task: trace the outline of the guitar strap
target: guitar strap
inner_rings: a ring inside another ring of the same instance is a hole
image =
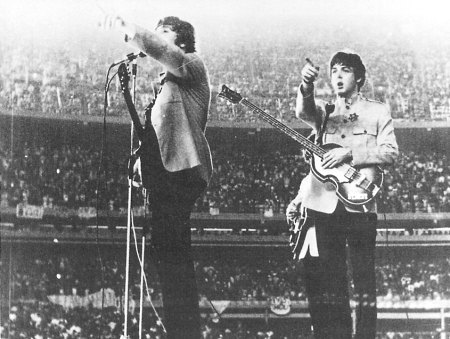
[[[142,182],[144,187],[148,190],[153,190],[161,174],[165,172],[165,169],[162,162],[157,136],[152,124],[151,121],[152,110],[158,95],[161,91],[164,83],[164,79],[162,79],[161,86],[158,91],[156,84],[153,82],[151,85],[154,97],[145,109],[144,113],[145,119],[144,127],[145,135],[145,139],[142,143],[142,147],[140,147],[137,154],[141,159]]]
[[[325,132],[327,124],[329,119],[329,115],[334,111],[336,105],[328,103],[325,106],[325,110],[326,114],[325,115],[324,120],[316,138],[316,142],[318,145],[322,145],[323,143],[323,135]]]
[[[150,123],[151,125],[151,115],[152,109],[154,105],[158,95],[161,92],[164,85],[167,81],[171,81],[180,84],[182,81],[170,73],[168,72],[163,72],[159,74],[160,78],[160,85],[159,89],[157,89],[157,85],[153,81],[151,85],[154,99],[153,97],[152,101],[149,104],[145,109],[145,124],[146,128]]]
[[[161,92],[164,81],[164,78],[161,82],[161,85],[158,91],[157,86],[158,85],[154,82],[151,83],[151,87],[153,95],[153,99],[151,101],[147,106],[145,109],[144,113],[145,119],[145,127],[148,128],[151,123],[151,117],[152,109],[155,103],[157,97],[160,92]]]

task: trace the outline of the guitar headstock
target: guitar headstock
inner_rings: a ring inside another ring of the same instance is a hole
[[[128,86],[130,80],[130,76],[129,74],[127,65],[125,63],[121,63],[119,66],[118,71],[119,78],[121,87],[122,93],[125,93],[125,91],[129,91]]]
[[[225,85],[222,85],[222,87],[221,91],[218,95],[218,96],[228,100],[234,104],[236,104],[240,102],[243,99],[241,95],[237,92],[232,90]]]

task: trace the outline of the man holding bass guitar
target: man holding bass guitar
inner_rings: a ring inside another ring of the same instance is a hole
[[[328,150],[320,158],[312,159],[311,172],[303,181],[298,195],[288,207],[286,214],[290,223],[302,223],[296,227],[303,232],[302,243],[297,246],[295,256],[303,260],[306,287],[310,312],[314,333],[316,339],[348,339],[352,338],[352,324],[347,273],[346,248],[348,243],[349,258],[352,268],[356,308],[356,338],[375,338],[377,313],[376,307],[375,254],[376,226],[376,204],[374,199],[362,204],[352,202],[364,201],[365,193],[348,191],[336,189],[336,180],[333,171],[349,164],[362,171],[368,171],[366,176],[373,172],[375,177],[379,165],[392,164],[398,155],[398,149],[391,116],[387,106],[379,102],[368,100],[361,95],[360,90],[365,81],[366,69],[359,55],[346,49],[333,55],[329,63],[331,82],[336,98],[334,104],[324,103],[314,98],[314,81],[318,78],[319,70],[309,59],[301,72],[302,81],[298,91],[296,115],[311,125],[315,133],[316,142]],[[328,144],[337,144],[341,147],[326,148]],[[352,172],[347,178],[353,178]],[[361,183],[359,177],[356,182]]]
[[[176,17],[170,16],[159,21],[154,32],[128,22],[119,17],[113,18],[111,26],[123,32],[126,40],[163,65],[165,71],[162,76],[161,87],[146,122],[146,136],[148,140],[142,140],[141,151],[142,182],[149,193],[150,208],[152,212],[151,244],[161,283],[163,298],[164,322],[168,339],[201,338],[199,302],[191,248],[190,215],[195,202],[207,186],[212,173],[212,163],[210,149],[204,133],[206,126],[211,96],[208,73],[202,60],[196,52],[194,29],[191,24]],[[157,151],[151,153],[152,145],[156,145]],[[157,156],[149,155],[155,152]]]

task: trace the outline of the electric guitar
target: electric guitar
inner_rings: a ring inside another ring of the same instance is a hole
[[[156,134],[154,129],[150,121],[151,110],[155,100],[147,107],[145,112],[147,119],[145,128],[141,123],[140,119],[134,105],[129,88],[129,82],[130,78],[127,64],[123,63],[119,65],[118,72],[121,88],[135,130],[140,143],[139,148],[133,152],[130,160],[134,162],[139,158],[141,162],[141,175],[142,185],[147,189],[151,189],[155,183],[157,173],[164,171],[164,166],[163,166]],[[131,178],[132,173],[129,173]]]
[[[238,93],[223,85],[219,96],[235,104],[239,103],[249,108],[254,112],[258,113],[261,118],[276,128],[296,141],[311,153],[310,162],[311,172],[322,182],[331,182],[335,187],[338,198],[346,205],[353,208],[360,208],[375,198],[381,187],[384,175],[382,169],[376,166],[356,168],[347,162],[330,169],[324,169],[321,165],[321,160],[326,152],[334,148],[343,147],[336,144],[326,144],[319,146],[304,136],[287,126],[244,98]]]

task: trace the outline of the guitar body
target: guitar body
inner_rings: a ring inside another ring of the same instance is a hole
[[[146,112],[148,119],[144,128],[142,125],[136,110],[128,87],[129,79],[128,68],[123,62],[119,67],[118,71],[122,92],[140,143],[139,148],[133,152],[132,158],[133,164],[138,159],[140,159],[141,165],[141,178],[142,184],[145,188],[150,190],[154,189],[160,178],[160,175],[166,171],[163,165],[156,133],[150,121],[151,112],[154,102],[147,107]],[[133,177],[133,173],[129,173],[129,177]]]
[[[166,171],[163,165],[160,153],[159,146],[156,134],[153,125],[149,124],[144,130],[144,135],[142,140],[140,140],[140,145],[138,149],[133,153],[135,157],[140,159],[141,165],[141,178],[143,187],[149,190],[153,190],[159,179],[161,174]]]
[[[381,168],[376,166],[357,168],[359,174],[359,178],[351,178],[355,168],[348,163],[343,163],[335,168],[325,169],[321,166],[322,161],[320,157],[312,153],[310,159],[311,171],[317,179],[323,182],[330,182],[336,187],[336,193],[341,201],[348,206],[359,206],[369,203],[376,195],[383,182],[384,174]],[[321,146],[325,151],[341,147],[343,147],[332,143]],[[371,183],[364,184],[367,180]]]

